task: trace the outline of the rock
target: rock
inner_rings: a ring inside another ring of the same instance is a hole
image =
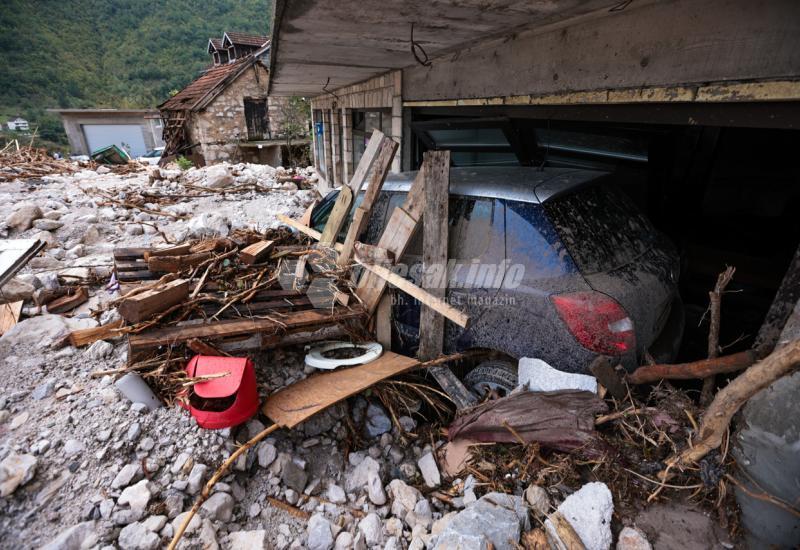
[[[612,545],[611,518],[614,510],[612,493],[603,482],[590,482],[566,498],[557,509],[571,525],[584,544],[587,550],[607,550]],[[552,524],[548,519],[545,523],[545,527],[550,535],[555,531]]]
[[[234,504],[234,500],[229,494],[221,492],[216,492],[209,497],[203,504],[200,509],[200,513],[211,519],[215,519],[227,522],[231,520]]]
[[[370,471],[368,474],[367,490],[370,501],[377,506],[383,506],[386,502],[386,495],[383,488],[382,482],[379,476],[376,472]]]
[[[203,213],[189,220],[187,227],[190,236],[199,239],[219,237],[224,237],[228,235],[230,231],[230,224],[227,218],[217,213]]]
[[[163,515],[158,515],[154,516],[151,516],[142,522],[147,529],[155,533],[159,532],[163,529],[167,522],[167,517]]]
[[[170,471],[173,474],[177,474],[183,469],[189,459],[190,461],[191,455],[185,452],[179,454],[171,466]]]
[[[405,518],[408,513],[414,510],[416,504],[422,497],[420,491],[415,488],[408,485],[401,480],[395,479],[390,482],[388,486],[388,493],[393,500],[391,508],[392,514],[397,517]]]
[[[159,547],[160,539],[158,535],[146,528],[144,524],[138,522],[134,522],[124,527],[120,532],[117,542],[119,546],[122,550],[154,550]]]
[[[349,493],[359,490],[368,484],[369,478],[371,472],[378,476],[380,472],[380,464],[372,458],[367,456],[349,472],[345,475],[345,491]]]
[[[86,548],[90,548],[97,543],[97,537],[95,533],[95,521],[93,520],[77,524],[60,533],[57,537],[39,548],[42,550],[80,550]]]
[[[34,204],[30,203],[21,203],[14,213],[11,214],[6,220],[6,225],[18,232],[23,232],[31,228],[34,221],[42,217],[42,212],[40,208]]]
[[[651,545],[642,531],[636,528],[626,527],[619,533],[616,550],[653,550]]]
[[[377,437],[392,430],[392,422],[385,410],[381,405],[374,403],[370,403],[367,408],[366,413],[367,417],[365,425],[365,431],[367,436],[372,438]]]
[[[190,521],[185,531],[187,535],[191,534],[195,531],[200,528],[202,522],[200,517],[196,514],[195,514]],[[175,533],[179,530],[185,519],[189,514],[189,512],[183,512],[175,517],[171,524],[172,527]]]
[[[23,412],[15,416],[11,421],[9,425],[10,430],[14,430],[27,423],[30,417],[30,413],[24,410]]]
[[[550,499],[548,494],[545,489],[532,483],[524,492],[524,498],[531,508],[533,512],[540,516],[546,516],[550,511]]]
[[[308,522],[307,531],[307,548],[310,550],[329,550],[333,547],[334,541],[330,522],[322,514],[318,513],[311,516]]]
[[[2,295],[0,295],[0,303],[9,303],[24,300],[30,300],[34,294],[36,290],[35,286],[29,282],[25,282],[18,277],[14,277],[2,286]]]
[[[0,496],[5,497],[11,495],[20,486],[28,482],[34,477],[38,460],[33,455],[12,453],[0,462]]]
[[[262,529],[261,530],[245,531],[237,531],[229,534],[229,548],[232,550],[263,550],[265,545],[266,531]]]
[[[132,511],[143,514],[152,495],[148,485],[148,480],[144,479],[135,484],[124,489],[117,500],[118,505],[129,505]]]
[[[63,451],[66,457],[70,457],[82,453],[85,449],[85,445],[81,441],[74,439],[68,439],[64,444]]]
[[[197,463],[193,467],[188,477],[187,493],[194,495],[198,493],[204,485],[204,478],[208,468],[205,464]]]
[[[169,518],[174,518],[180,515],[183,509],[185,497],[183,493],[173,490],[169,490],[164,500],[164,504],[166,508],[166,513]]]
[[[327,488],[326,499],[335,504],[341,504],[347,502],[347,498],[344,490],[340,486],[332,484]]]
[[[263,468],[270,466],[277,456],[277,451],[275,447],[271,442],[263,441],[257,446],[257,454],[259,466]]]
[[[432,527],[433,519],[433,513],[429,503],[425,498],[419,500],[412,511],[407,514],[405,518],[407,524],[413,529],[420,524],[427,532]]]
[[[101,165],[96,168],[95,172],[99,175],[103,175],[107,174],[111,172],[111,169],[107,166]]]
[[[281,478],[284,484],[298,493],[302,493],[308,480],[308,474],[292,460],[288,460],[283,466],[281,470]]]
[[[143,474],[142,467],[138,464],[126,464],[115,477],[110,486],[115,489],[124,488],[131,484],[132,482],[137,481],[142,478]]]
[[[132,236],[138,236],[144,234],[144,228],[139,224],[128,224],[125,228],[125,233]]]
[[[12,345],[19,345],[45,347],[49,347],[67,337],[72,329],[64,317],[53,314],[45,314],[26,319],[18,323],[0,337],[0,342]]]
[[[202,521],[201,528],[198,538],[199,546],[205,550],[218,550],[219,546],[216,537],[216,533],[211,523],[208,519]]]
[[[113,353],[114,347],[111,343],[102,340],[98,340],[89,346],[84,353],[87,357],[93,360],[99,360],[108,357]]]
[[[55,388],[55,379],[50,379],[36,387],[30,394],[31,398],[38,401],[50,396],[53,392]]]
[[[522,357],[518,362],[518,388],[526,388],[532,391],[554,391],[570,389],[582,390],[597,393],[597,381],[593,376],[563,372],[552,367],[547,363],[539,359]]]
[[[426,484],[429,488],[435,488],[439,486],[441,482],[440,473],[433,454],[430,452],[421,457],[417,462],[417,464],[421,472]]]
[[[64,224],[61,222],[56,220],[44,218],[41,218],[33,221],[32,225],[37,229],[43,231],[53,231],[61,228]]]
[[[516,548],[522,531],[528,530],[530,526],[524,501],[521,497],[499,493],[489,493],[456,515],[447,525],[437,540],[435,548],[439,549],[450,548],[488,548],[490,543],[496,550],[510,550]]]
[[[377,545],[382,543],[383,539],[382,523],[380,517],[375,513],[370,513],[361,520],[358,524],[358,530],[364,537],[365,542],[369,546]]]
[[[348,550],[353,547],[353,535],[346,531],[342,531],[336,538],[334,546],[335,550]]]
[[[126,439],[131,442],[137,441],[140,436],[142,431],[141,426],[138,422],[130,424],[126,434]],[[111,395],[116,396],[116,391],[109,389]]]

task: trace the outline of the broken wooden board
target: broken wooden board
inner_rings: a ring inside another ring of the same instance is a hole
[[[355,212],[344,242],[343,249],[337,261],[338,266],[345,266],[349,264],[352,258],[355,245],[366,227],[368,222],[372,207],[381,189],[391,167],[392,162],[399,145],[393,140],[383,136],[379,143],[380,151],[377,156],[363,200]],[[374,133],[371,141],[377,138]],[[360,190],[353,190],[357,195]]]
[[[268,258],[275,245],[274,241],[263,240],[265,241],[260,241],[243,248],[239,253],[239,258],[245,265],[251,265],[262,261]]]
[[[190,243],[159,249],[146,249],[143,254],[143,258],[148,261],[150,257],[167,256],[176,256],[188,254],[190,253],[192,246],[191,242]]]
[[[344,186],[339,190],[339,194],[320,238],[320,244],[324,246],[331,246],[336,242],[338,235],[342,228],[349,214],[353,201],[354,196],[349,187]]]
[[[103,340],[117,337],[123,334],[122,329],[124,322],[121,318],[102,326],[78,330],[71,332],[68,338],[70,344],[74,347],[82,347],[93,343],[99,340]]]
[[[131,334],[129,338],[129,359],[138,353],[162,346],[183,343],[194,338],[211,341],[232,337],[249,336],[255,333],[280,334],[294,330],[335,323],[346,320],[362,317],[365,312],[359,308],[335,308],[331,310],[308,310],[273,316],[269,319],[250,319],[223,321],[204,324],[170,327],[146,331],[136,334]]]
[[[129,323],[135,324],[149,318],[155,314],[164,311],[170,307],[184,300],[189,296],[190,288],[190,281],[182,279],[176,279],[158,288],[148,290],[121,301],[118,307],[119,314]]]
[[[425,164],[423,164],[418,173],[410,189],[403,206],[395,208],[377,246],[391,252],[396,260],[400,261],[414,234],[421,218],[424,204],[424,182]],[[386,287],[386,281],[377,275],[365,270],[359,281],[356,293],[370,314],[374,312]]]
[[[212,257],[211,252],[202,252],[198,253],[176,256],[151,256],[147,261],[148,270],[155,273],[166,272],[170,272],[174,273],[195,267],[204,262]]]
[[[17,324],[19,319],[24,301],[21,300],[16,302],[0,304],[0,336]]]
[[[58,314],[68,312],[89,300],[89,295],[86,287],[79,287],[72,293],[55,299],[47,304],[47,312],[53,314]]]
[[[321,374],[304,379],[268,397],[261,411],[274,422],[284,427],[294,427],[315,414],[338,402],[362,391],[385,379],[404,373],[420,364],[417,360],[385,350],[379,359],[363,365]]]
[[[40,251],[44,248],[46,242],[36,239],[14,239],[10,240],[0,240],[0,288],[6,283]]]
[[[161,251],[152,251],[148,249],[140,248],[118,248],[113,251],[114,262],[117,281],[124,282],[158,279],[158,275],[148,270],[148,266],[145,254],[154,254]],[[164,250],[170,250],[177,247],[172,247]]]

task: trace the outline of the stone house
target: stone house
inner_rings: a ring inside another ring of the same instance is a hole
[[[268,97],[267,90],[269,78],[268,62],[270,46],[268,37],[248,35],[240,33],[225,33],[222,40],[210,39],[207,52],[213,56],[213,65],[171,98],[158,106],[164,126],[165,151],[162,159],[168,160],[177,156],[185,156],[198,166],[226,161],[260,163],[276,166],[283,165],[288,156],[286,140],[283,134],[283,124],[289,97]],[[293,144],[302,144],[302,139],[294,139]]]

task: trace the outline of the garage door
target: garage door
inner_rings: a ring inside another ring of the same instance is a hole
[[[90,125],[83,125],[83,129],[90,153],[100,148],[113,144],[124,148],[135,158],[144,154],[147,150],[145,144],[141,126],[133,124],[92,124]]]

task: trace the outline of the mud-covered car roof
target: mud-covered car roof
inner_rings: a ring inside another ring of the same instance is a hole
[[[540,204],[557,196],[577,189],[607,175],[607,172],[579,169],[564,168],[508,167],[466,167],[450,169],[450,193],[456,195],[507,199],[530,203]],[[383,186],[384,191],[407,192],[418,171],[412,171],[395,174],[389,174]]]

